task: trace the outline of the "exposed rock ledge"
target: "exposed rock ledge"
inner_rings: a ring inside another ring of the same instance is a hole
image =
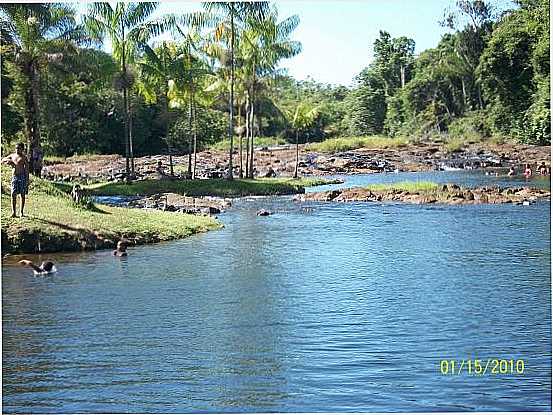
[[[464,204],[494,204],[509,203],[522,204],[533,203],[539,198],[550,197],[550,192],[541,189],[524,187],[514,188],[483,187],[473,188],[465,188],[452,184],[441,186],[432,190],[408,191],[399,189],[373,190],[366,188],[354,188],[302,194],[297,196],[295,200],[305,201],[368,202],[395,201],[416,204],[425,204],[436,203],[453,205]]]

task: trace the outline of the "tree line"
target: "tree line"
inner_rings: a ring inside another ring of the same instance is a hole
[[[254,142],[258,136],[277,136],[294,143],[320,140],[334,136],[384,134],[391,136],[433,137],[446,134],[468,136],[503,136],[534,144],[550,143],[549,1],[543,0],[517,0],[515,9],[498,13],[490,2],[479,0],[458,0],[440,23],[450,29],[436,47],[415,55],[415,41],[406,37],[393,37],[383,30],[373,45],[373,61],[358,75],[352,88],[322,84],[312,80],[297,81],[278,68],[281,61],[301,53],[301,44],[291,38],[300,21],[297,15],[281,19],[276,6],[267,2],[232,2],[202,3],[202,10],[184,15],[155,16],[158,3],[91,3],[80,20],[71,4],[0,4],[2,96],[2,144],[26,140],[33,172],[40,174],[43,153],[66,156],[89,153],[125,153],[127,174],[133,176],[135,154],[188,154],[188,176],[195,177],[196,152],[224,138],[229,142],[229,177],[235,170],[239,176],[254,177]],[[239,152],[239,166],[232,166],[232,151]],[[101,45],[110,42],[111,54],[101,51]]]
[[[240,162],[240,175],[253,176],[253,142],[259,128],[255,128],[256,113],[265,102],[280,60],[294,56],[301,50],[301,44],[289,38],[299,22],[297,15],[280,20],[277,8],[267,2],[229,2],[203,3],[203,10],[185,15],[168,15],[152,18],[158,3],[110,3],[98,2],[89,5],[86,15],[78,23],[75,10],[70,4],[2,4],[0,25],[2,45],[3,126],[2,135],[9,140],[25,138],[28,143],[31,171],[40,175],[44,151],[65,155],[90,152],[118,152],[126,154],[126,169],[129,176],[134,175],[134,154],[182,151],[189,153],[189,175],[194,178],[199,137],[202,145],[221,139],[225,130],[233,148],[233,139],[238,130],[241,154],[245,139],[245,153]],[[113,52],[109,55],[97,48],[108,40]],[[173,41],[151,41],[163,33],[168,33]],[[233,174],[232,157],[229,157],[229,177]]]
[[[350,129],[351,134],[373,134],[430,136],[444,134],[485,137],[498,136],[514,138],[521,142],[541,145],[550,143],[550,103],[549,2],[545,0],[515,0],[518,7],[498,14],[491,3],[480,0],[458,0],[454,9],[446,12],[441,24],[455,31],[443,35],[438,45],[415,56],[413,40],[405,37],[394,38],[382,30],[374,45],[374,61],[357,77],[357,87],[352,93],[348,113],[351,118]]]

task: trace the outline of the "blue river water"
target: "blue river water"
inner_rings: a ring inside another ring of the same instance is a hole
[[[24,268],[14,266],[16,258],[2,261],[3,334],[3,409],[5,413],[152,412],[331,412],[522,411],[551,411],[551,288],[550,201],[541,201],[530,206],[504,205],[456,206],[361,203],[298,203],[286,197],[240,199],[220,218],[226,228],[174,242],[131,248],[129,258],[114,258],[109,251],[49,255],[33,259],[54,259],[59,271],[48,277],[37,277]],[[473,172],[437,172],[416,174],[348,176],[343,186],[408,179],[461,183],[467,185],[506,184],[504,179]],[[481,374],[441,374],[441,360],[461,362],[470,359],[524,360],[524,373]],[[275,212],[269,217],[255,216],[260,207]],[[549,181],[539,180],[530,184],[549,188]],[[524,185],[521,179],[511,179],[509,185]]]

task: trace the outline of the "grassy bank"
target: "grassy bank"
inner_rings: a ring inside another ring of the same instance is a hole
[[[307,150],[326,153],[331,153],[347,151],[362,148],[378,149],[397,148],[406,146],[409,142],[405,139],[374,136],[368,137],[345,137],[330,139],[317,143],[308,144]]]
[[[274,137],[254,137],[254,147],[267,147],[288,144],[284,138]],[[226,139],[213,144],[209,148],[210,150],[227,151],[230,149],[230,140]],[[234,147],[236,149],[238,149],[239,140],[236,136],[233,141]],[[245,139],[243,139],[243,144],[245,147]]]
[[[2,168],[1,220],[1,231],[3,253],[20,253],[70,251],[89,249],[112,248],[120,238],[130,239],[131,243],[140,244],[172,240],[186,237],[196,233],[218,228],[220,225],[214,218],[158,211],[150,211],[102,206],[93,206],[87,209],[75,205],[68,195],[47,181],[32,178],[26,209],[26,218],[11,218],[11,205],[9,191],[10,170]]]
[[[438,183],[426,181],[403,181],[405,182],[387,183],[375,184],[367,186],[367,189],[376,192],[403,191],[411,193],[433,193],[438,191],[441,187]]]
[[[130,184],[120,183],[105,183],[89,186],[92,195],[103,195],[107,196],[122,195],[130,196],[135,195],[147,195],[171,192],[195,197],[204,196],[235,197],[251,196],[284,195],[303,193],[306,187],[331,183],[333,181],[317,178],[303,178],[299,179],[287,178],[259,178],[255,179],[235,179],[231,181],[224,179],[194,180],[146,180],[134,182]]]

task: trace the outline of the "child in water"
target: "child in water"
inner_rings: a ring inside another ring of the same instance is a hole
[[[113,251],[113,255],[115,256],[124,257],[128,255],[127,250],[126,252],[127,246],[127,245],[124,241],[120,240],[117,244],[117,249]]]
[[[35,265],[32,261],[28,260],[22,260],[18,263],[24,266],[28,266],[34,270],[35,274],[48,274],[52,273],[57,272],[53,262],[49,261],[43,261],[41,265],[39,266]]]
[[[525,166],[524,175],[526,178],[527,179],[531,178],[532,174],[532,170],[529,165],[530,164],[526,164]]]

